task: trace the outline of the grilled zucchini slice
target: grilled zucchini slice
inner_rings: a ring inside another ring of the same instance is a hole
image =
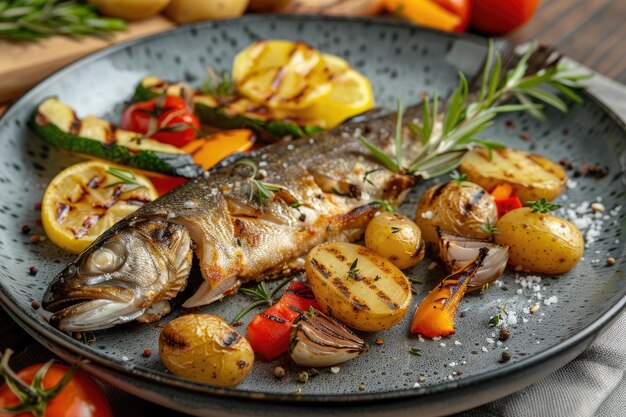
[[[76,115],[71,107],[55,98],[48,98],[39,105],[32,123],[32,127],[47,143],[67,150],[144,170],[191,178],[196,177],[202,173],[203,169],[194,162],[191,155],[173,146],[161,143],[149,138],[140,137],[137,133],[116,128],[108,121],[92,116],[88,116],[81,120]]]

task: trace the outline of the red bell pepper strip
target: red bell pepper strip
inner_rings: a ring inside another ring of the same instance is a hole
[[[246,337],[255,352],[265,361],[269,361],[288,351],[289,337],[292,323],[302,311],[307,311],[311,306],[317,309],[321,309],[311,290],[307,285],[299,282],[292,282],[279,300],[265,311],[256,315],[247,327]]]
[[[511,197],[507,198],[494,200],[498,211],[498,216],[499,218],[510,211],[522,207],[522,203],[518,197]]]

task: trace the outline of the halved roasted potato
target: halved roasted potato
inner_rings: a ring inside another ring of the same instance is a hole
[[[377,331],[387,329],[398,323],[407,312],[411,301],[411,291],[409,282],[405,275],[387,259],[362,246],[341,242],[329,242],[317,246],[310,251],[305,264],[307,277],[313,291],[319,303],[327,313],[353,328],[366,331]]]
[[[496,186],[502,183],[509,183],[514,189],[513,194],[523,201],[532,201],[542,199],[553,200],[564,191],[567,180],[566,172],[559,164],[555,163],[544,157],[519,150],[506,148],[493,151],[491,161],[485,150],[479,149],[467,153],[462,162],[459,170],[467,175],[467,180],[475,183],[489,191],[493,190]]]

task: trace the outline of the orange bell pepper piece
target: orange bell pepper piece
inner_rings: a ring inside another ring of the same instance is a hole
[[[206,170],[210,168],[232,153],[248,151],[253,145],[255,140],[254,133],[247,129],[234,129],[221,131],[191,142],[180,148],[184,151],[191,153],[195,162]]]
[[[410,20],[420,25],[434,28],[446,31],[454,31],[457,26],[461,23],[462,19],[458,16],[446,10],[431,0],[384,0],[384,6],[390,12]]]
[[[471,263],[461,270],[448,276],[424,298],[416,310],[411,322],[410,333],[418,333],[429,338],[449,336],[455,332],[455,326],[454,321],[459,304],[466,292],[468,286],[475,274],[482,265],[485,258],[488,252],[488,248],[480,248],[478,257]]]
[[[501,200],[509,198],[513,193],[513,187],[511,184],[507,183],[501,183],[492,190],[491,193],[495,200]]]

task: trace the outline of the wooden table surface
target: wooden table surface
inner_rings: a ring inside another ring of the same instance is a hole
[[[524,43],[537,38],[542,43],[554,45],[564,54],[617,81],[626,85],[626,0],[542,0],[538,12],[528,24],[506,37],[514,43]],[[9,347],[18,352],[27,346],[35,342],[9,318],[1,308],[0,310],[0,352]],[[163,409],[153,405],[145,404],[146,415],[154,415]],[[178,414],[168,413],[173,417]],[[0,114],[3,109],[0,104]]]

